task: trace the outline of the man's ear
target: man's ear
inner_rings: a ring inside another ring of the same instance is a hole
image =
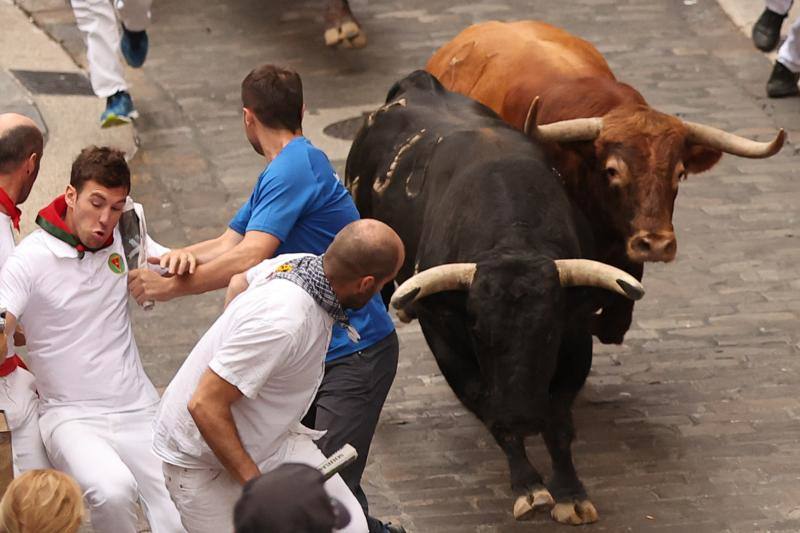
[[[377,282],[376,278],[370,275],[368,275],[361,278],[359,285],[359,292],[362,294],[368,293],[374,290]]]
[[[68,185],[65,192],[65,201],[67,206],[74,209],[77,199],[78,194],[76,189],[72,185]]]
[[[26,162],[27,166],[27,173],[29,177],[35,171],[37,167],[37,163],[39,159],[39,153],[33,152],[28,158]]]
[[[246,125],[250,126],[253,124],[255,117],[253,111],[245,107],[243,107],[243,111],[244,121]]]

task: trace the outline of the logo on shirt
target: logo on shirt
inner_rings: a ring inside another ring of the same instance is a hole
[[[275,269],[275,272],[290,272],[293,268],[293,266],[287,263],[279,266]]]
[[[110,255],[108,261],[108,265],[112,272],[116,274],[122,274],[125,270],[125,266],[121,256],[117,252]]]

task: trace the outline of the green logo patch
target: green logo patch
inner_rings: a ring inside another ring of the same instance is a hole
[[[112,253],[108,260],[108,265],[112,272],[118,274],[122,274],[125,270],[125,265],[121,256],[116,253]]]

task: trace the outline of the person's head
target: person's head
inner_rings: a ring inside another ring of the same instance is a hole
[[[68,475],[55,470],[29,470],[11,482],[0,503],[0,530],[4,533],[74,533],[78,531],[84,516],[84,508],[82,492],[77,483]]]
[[[382,289],[384,285],[394,279],[404,260],[405,254],[403,244],[399,236],[388,225],[373,219],[363,219],[351,223],[344,227],[336,236],[323,257],[323,264],[326,275],[341,305],[346,308],[357,309],[366,305],[371,298]]]
[[[0,114],[0,180],[11,196],[12,190],[15,196],[14,200],[18,204],[24,203],[28,196],[38,175],[43,149],[43,137],[41,132],[34,122],[29,118],[15,113]]]
[[[244,487],[241,495],[234,508],[234,521],[235,533],[330,533],[335,529],[341,529],[349,524],[350,515],[341,503],[331,499],[325,490],[323,475],[316,469],[307,465],[294,463],[286,463],[271,471],[249,481]]]
[[[252,70],[244,79],[241,86],[244,125],[247,138],[258,154],[265,155],[257,134],[259,130],[284,130],[293,133],[300,133],[303,113],[303,95],[301,77],[294,71],[268,64],[264,64]]]
[[[72,166],[70,181],[65,194],[67,209],[66,223],[71,230],[88,249],[99,249],[107,242],[118,222],[131,186],[129,169],[123,152],[112,148],[91,146],[84,149],[75,160]]]

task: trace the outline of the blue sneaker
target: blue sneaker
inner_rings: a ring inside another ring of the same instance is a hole
[[[138,68],[142,66],[145,61],[147,55],[149,42],[146,31],[140,31],[136,32],[128,30],[123,24],[122,28],[123,32],[120,45],[122,54],[128,65],[134,68]]]
[[[107,105],[105,110],[102,114],[100,120],[102,129],[123,124],[130,123],[132,119],[138,118],[138,113],[134,107],[129,93],[125,91],[120,91],[107,98]]]

